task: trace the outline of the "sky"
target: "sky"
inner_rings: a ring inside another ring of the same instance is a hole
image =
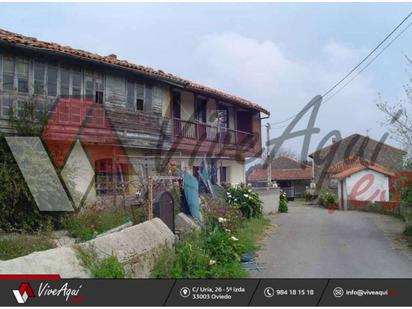
[[[105,55],[116,54],[118,58],[162,70],[245,98],[257,103],[271,111],[270,120],[262,120],[262,126],[267,122],[276,123],[296,114],[315,96],[323,93],[339,80],[368,54],[412,9],[412,4],[370,3],[314,3],[259,3],[197,3],[155,4],[143,3],[103,4],[93,3],[49,4],[45,3],[19,4],[0,3],[0,28],[48,41]],[[343,137],[353,133],[367,134],[378,140],[387,130],[382,124],[384,116],[375,105],[382,99],[392,104],[405,99],[404,86],[411,76],[412,68],[405,59],[405,55],[412,56],[412,26],[384,52],[363,72],[340,92],[320,108],[315,125],[321,131],[311,139],[310,150],[315,150],[320,140],[331,130],[339,130]],[[300,153],[303,139],[297,138],[286,143],[284,147]],[[285,124],[272,125],[271,137],[277,137],[283,132]],[[299,122],[297,128],[306,128],[307,116]],[[398,146],[395,141],[388,141],[393,145]]]

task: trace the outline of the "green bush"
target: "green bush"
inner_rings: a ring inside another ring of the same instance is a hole
[[[243,278],[248,275],[247,271],[242,268],[240,262],[240,257],[243,253],[250,252],[255,252],[259,247],[256,243],[263,235],[270,221],[264,218],[252,218],[254,219],[240,221],[236,233],[225,232],[223,226],[216,225],[213,230],[209,230],[207,225],[201,232],[196,232],[184,241],[177,244],[175,249],[168,249],[163,252],[155,264],[152,274],[155,278],[171,279],[192,278]]]
[[[55,228],[61,228],[63,214],[59,213],[50,213],[40,212],[13,157],[9,149],[4,136],[0,136],[0,214],[0,229],[7,232],[24,231],[30,232],[37,231],[46,231]]]
[[[195,233],[186,240],[177,244],[175,250],[166,248],[157,261],[152,271],[152,276],[164,279],[180,279],[185,278],[189,279],[194,278],[208,278],[210,257],[203,248],[203,244],[201,238],[200,233]]]
[[[408,236],[412,236],[412,224],[410,224],[406,226],[404,232],[404,234]]]
[[[227,261],[235,261],[239,262],[241,254],[245,253],[243,245],[240,243],[238,238],[230,233],[225,232],[218,228],[208,233],[204,233],[203,237],[204,241],[204,246],[205,250],[209,255],[211,259],[219,263],[223,263]]]
[[[104,279],[120,279],[125,278],[125,271],[122,265],[118,260],[116,256],[112,255],[107,257],[103,259],[99,259],[95,250],[91,247],[87,250],[80,247],[76,247],[79,256],[85,267],[90,270],[91,274],[93,278]]]
[[[332,204],[335,204],[336,200],[335,195],[332,194],[328,192],[323,192],[325,193],[321,193],[319,196],[318,202],[321,206],[328,207]]]
[[[287,200],[287,196],[285,192],[281,191],[280,195],[278,211],[280,213],[287,213],[288,211]]]
[[[7,232],[24,231],[32,232],[35,231],[45,231],[57,228],[61,228],[63,213],[55,212],[46,213],[40,212],[29,190],[17,164],[8,146],[4,135],[0,135],[0,217],[0,229]],[[26,102],[19,118],[11,117],[11,124],[18,136],[37,136],[41,137],[42,130],[47,120],[47,107],[36,119],[36,97],[32,97]],[[33,171],[31,177],[46,177],[42,171],[42,167],[39,163],[36,167],[37,171]],[[12,115],[16,114],[11,110]]]
[[[79,239],[85,241],[89,240],[93,238],[97,235],[118,226],[123,224],[130,220],[129,213],[121,208],[114,210],[102,210],[98,211],[93,209],[86,209],[80,213],[72,214],[67,215],[65,221],[64,226],[68,231],[71,236]]]
[[[93,277],[96,278],[103,278],[120,279],[125,278],[125,273],[124,269],[122,265],[115,256],[110,256],[100,261],[95,267],[92,272]]]
[[[54,242],[50,238],[45,235],[18,235],[11,235],[6,238],[0,240],[0,260],[7,260],[16,258],[22,256],[24,256],[37,251],[41,251],[51,249],[55,247]]]
[[[226,193],[226,203],[230,205],[237,205],[243,216],[247,218],[260,217],[262,216],[262,202],[259,197],[257,193],[245,187],[230,187]]]

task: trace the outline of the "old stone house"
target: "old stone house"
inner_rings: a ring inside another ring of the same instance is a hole
[[[44,143],[57,168],[63,168],[74,152],[84,157],[77,162],[90,166],[84,170],[92,171],[92,184],[82,183],[78,189],[87,194],[87,198],[94,199],[98,196],[113,193],[111,184],[139,177],[140,170],[150,175],[159,173],[170,165],[197,175],[202,160],[206,159],[211,167],[213,180],[217,183],[245,183],[244,169],[246,157],[255,157],[261,155],[261,117],[270,114],[266,109],[245,99],[154,69],[119,59],[114,55],[102,56],[89,52],[39,40],[0,29],[0,132],[14,134],[10,119],[14,117],[21,118],[28,102],[34,103],[35,117],[45,111],[48,116],[48,124],[43,135]]]

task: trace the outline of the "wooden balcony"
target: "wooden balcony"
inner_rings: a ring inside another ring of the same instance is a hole
[[[232,129],[220,126],[174,118],[173,121],[173,149],[179,151],[183,151],[192,153],[197,151],[199,155],[208,154],[232,157],[236,156],[242,158],[259,155],[261,151],[260,135],[256,134]]]

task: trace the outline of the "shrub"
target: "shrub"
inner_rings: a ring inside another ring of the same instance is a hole
[[[334,195],[328,192],[324,192],[319,195],[319,199],[318,202],[321,206],[328,207],[336,202],[336,199]]]
[[[240,223],[243,219],[242,214],[237,205],[225,204],[225,200],[218,198],[212,198],[207,200],[206,205],[207,206],[203,209],[203,213],[206,224],[206,228],[211,231],[217,226],[223,227],[223,230],[231,232],[235,232]]]
[[[8,146],[4,136],[0,134],[0,214],[0,229],[7,232],[22,231],[26,231],[30,232],[37,231],[43,231],[61,227],[63,214],[58,212],[49,212],[51,213],[40,212],[29,190],[17,164]],[[32,97],[26,102],[19,118],[11,117],[11,124],[16,133],[20,136],[40,136],[47,119],[47,108],[36,116],[36,97]],[[37,171],[32,171],[32,177],[42,177],[42,166],[39,164],[35,167]],[[12,110],[10,115],[16,115]]]
[[[218,263],[223,263],[227,261],[233,261],[240,262],[240,254],[245,253],[243,245],[240,243],[238,238],[230,233],[225,232],[217,228],[209,233],[204,233],[203,238],[205,251],[209,254],[210,258]]]
[[[195,233],[186,240],[177,244],[175,249],[165,249],[157,261],[152,271],[152,276],[165,279],[200,278],[207,278],[210,259],[209,255],[205,251],[201,240],[200,233]]]
[[[118,260],[116,256],[112,255],[103,259],[99,259],[95,250],[91,247],[87,250],[80,247],[76,247],[79,256],[84,266],[89,269],[93,278],[104,279],[120,279],[125,278],[125,271],[122,264]]]
[[[408,236],[412,236],[412,224],[410,224],[406,226],[404,232],[404,234]]]
[[[259,197],[257,193],[245,187],[230,187],[226,193],[226,203],[230,205],[237,205],[241,212],[243,216],[247,218],[260,217],[262,216],[262,202]]]
[[[37,251],[41,251],[51,249],[55,247],[54,242],[50,238],[45,235],[22,235],[16,234],[0,240],[0,260],[7,260],[16,258],[22,256],[24,256]]]
[[[287,196],[285,192],[283,191],[281,191],[280,195],[278,211],[280,213],[287,213],[288,211],[287,200]]]
[[[97,235],[118,226],[123,224],[129,221],[129,213],[123,209],[109,210],[102,210],[86,209],[76,214],[71,214],[67,215],[64,226],[69,232],[70,236],[75,237],[81,240],[85,241],[89,240],[93,238]]]
[[[48,213],[40,212],[13,157],[9,149],[4,136],[0,136],[0,214],[0,229],[7,232],[22,231],[26,231],[30,232],[37,231],[44,231],[61,227],[63,214],[59,213]]]

